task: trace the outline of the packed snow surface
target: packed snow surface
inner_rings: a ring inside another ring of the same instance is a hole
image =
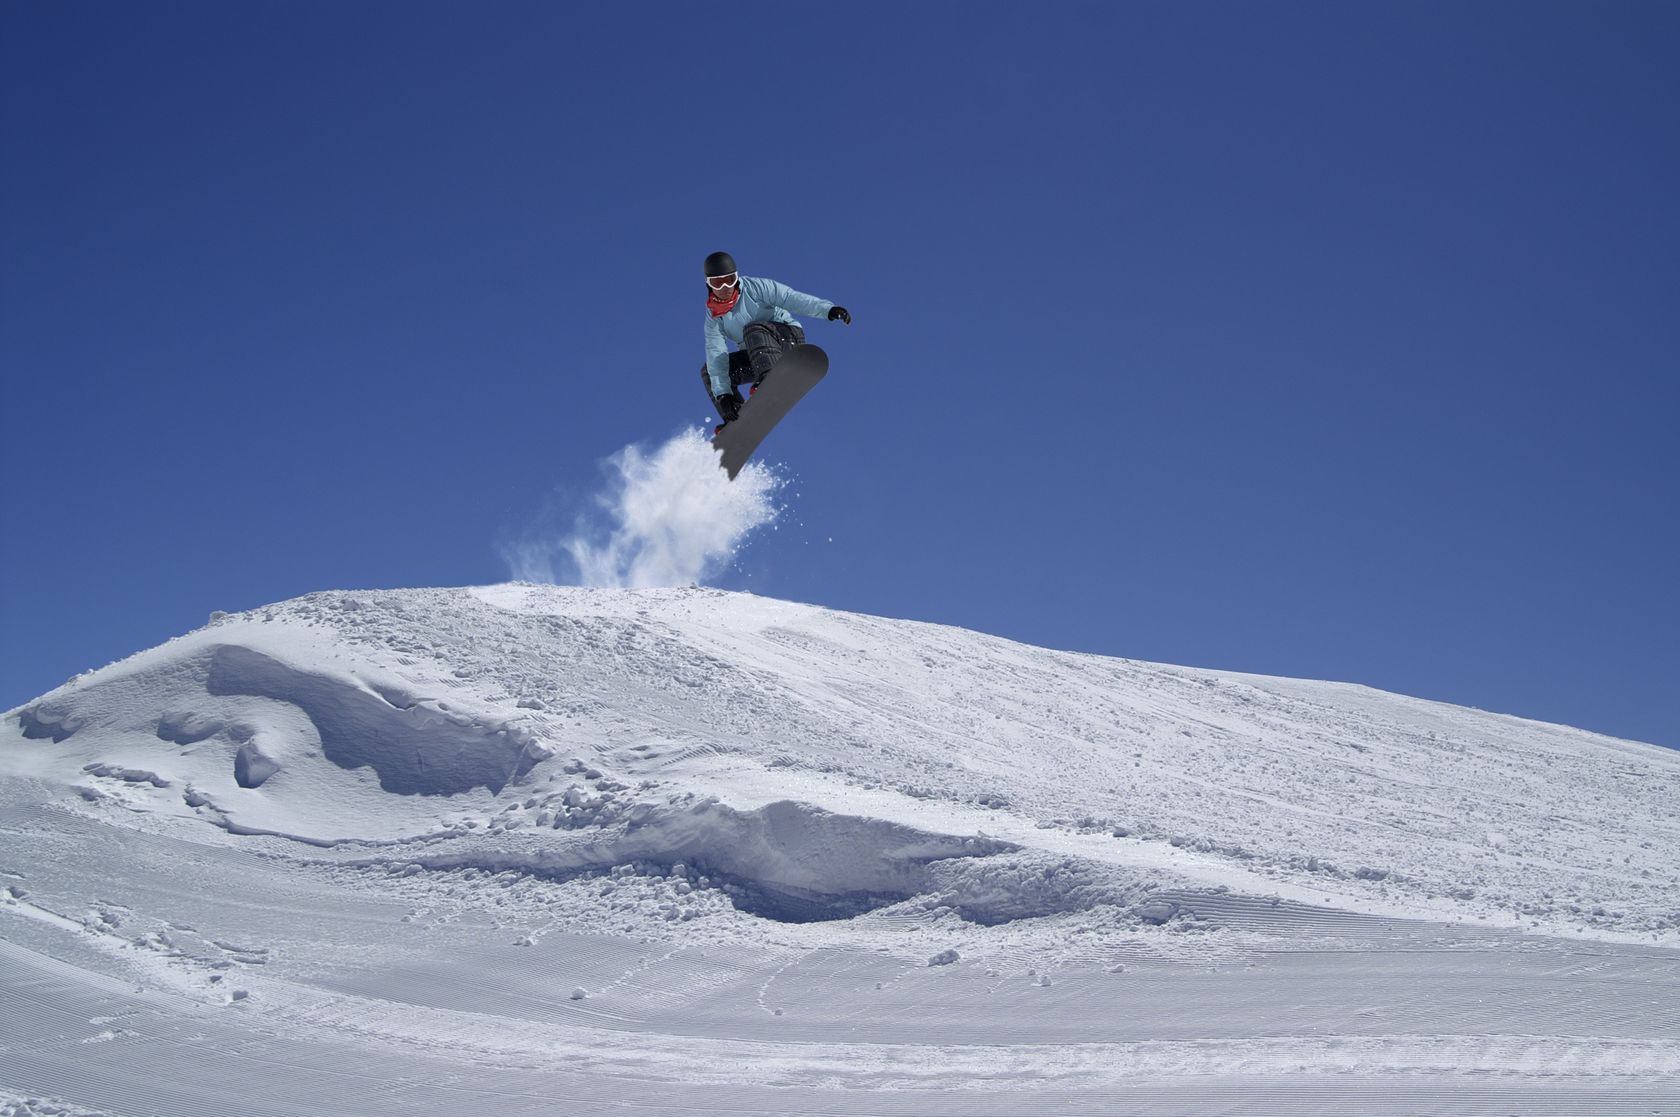
[[[1570,729],[1338,684],[1250,676],[1051,651],[963,631],[702,589],[565,589],[524,583],[475,589],[324,593],[233,616],[70,683],[6,715],[0,737],[0,1113],[228,1113],[268,1114],[499,1113],[726,1110],[749,1113],[1680,1112],[1680,753]]]

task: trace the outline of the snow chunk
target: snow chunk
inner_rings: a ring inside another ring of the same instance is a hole
[[[254,740],[245,743],[238,749],[235,758],[235,780],[239,787],[250,789],[258,787],[281,769],[280,762],[265,753]]]
[[[51,739],[55,744],[67,740],[81,728],[84,720],[70,711],[42,702],[24,708],[17,713],[18,722],[24,737],[31,740]]]

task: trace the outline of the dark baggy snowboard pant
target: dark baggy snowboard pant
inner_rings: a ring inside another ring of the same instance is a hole
[[[728,369],[732,390],[743,384],[759,385],[785,351],[806,341],[802,326],[777,322],[761,323],[754,322],[743,330],[743,346],[729,355]],[[709,398],[713,394],[708,368],[703,364],[700,375]]]

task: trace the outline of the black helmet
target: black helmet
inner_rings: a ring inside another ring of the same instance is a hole
[[[714,252],[707,256],[704,263],[704,277],[709,278],[726,276],[737,272],[737,266],[732,256],[724,252]]]

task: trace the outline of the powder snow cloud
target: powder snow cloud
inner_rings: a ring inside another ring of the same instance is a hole
[[[781,483],[762,463],[752,463],[731,482],[719,467],[710,442],[697,430],[684,430],[651,450],[641,445],[628,445],[604,461],[605,481],[564,529],[538,529],[501,549],[513,578],[524,581],[602,587],[644,588],[700,584],[720,574],[753,531],[772,522],[780,511],[773,498]]]

